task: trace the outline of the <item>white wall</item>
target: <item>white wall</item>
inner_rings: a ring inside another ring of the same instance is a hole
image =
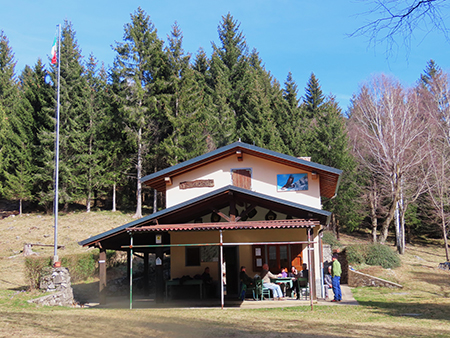
[[[173,185],[167,186],[166,202],[167,208],[172,206],[223,187],[232,184],[231,173],[231,169],[252,169],[252,183],[251,190],[256,192],[312,207],[321,209],[319,179],[313,180],[308,172],[308,190],[302,191],[277,191],[277,175],[282,174],[307,173],[295,168],[256,157],[243,153],[243,161],[239,161],[234,154],[201,167],[192,171],[176,176],[171,177]],[[183,189],[179,189],[179,183],[185,181],[204,180],[209,179],[214,180],[214,187],[207,187]]]

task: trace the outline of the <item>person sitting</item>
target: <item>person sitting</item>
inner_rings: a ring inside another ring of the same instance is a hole
[[[276,284],[271,282],[270,278],[276,279],[277,278],[282,276],[280,275],[276,275],[272,274],[269,270],[268,264],[264,264],[262,268],[261,278],[263,283],[263,286],[268,289],[272,290],[274,299],[281,300],[283,300],[283,294],[279,285]]]
[[[301,278],[302,276],[303,280],[299,280],[299,287],[306,287],[308,283],[308,272],[307,265],[308,264],[304,263],[302,265]],[[306,281],[305,279],[306,277]]]
[[[240,279],[244,285],[245,284],[247,287],[251,287],[255,285],[254,279],[253,279],[246,274],[246,268],[245,266],[241,266],[240,277]]]
[[[285,268],[281,268],[281,276],[282,278],[286,278],[288,276],[287,271],[287,269]]]
[[[329,265],[327,270],[329,271],[324,275],[324,282],[325,298],[328,299],[329,297],[329,289],[333,288],[332,287],[332,276],[331,278],[332,267],[333,266]]]
[[[291,269],[291,270],[288,275],[288,277],[291,277],[293,282],[292,287],[288,292],[289,292],[292,294],[293,291],[295,291],[296,297],[296,299],[300,299],[300,295],[299,288],[298,278],[301,277],[296,268],[294,267],[296,266],[292,266]]]
[[[210,271],[209,267],[205,267],[203,274],[201,276],[202,281],[203,279],[203,284],[204,284],[207,297],[212,297],[213,295],[214,289],[214,285],[212,277],[210,275]]]

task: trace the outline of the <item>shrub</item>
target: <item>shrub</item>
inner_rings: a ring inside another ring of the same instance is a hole
[[[332,231],[324,231],[323,234],[322,241],[326,244],[332,245],[330,246],[333,248],[335,248],[340,246],[339,242]]]
[[[42,271],[46,267],[52,267],[52,257],[39,257],[31,256],[25,258],[25,277],[29,287],[31,290],[38,289],[39,287]]]
[[[96,262],[98,259],[98,254],[92,253],[86,253],[82,254],[72,255],[66,256],[61,258],[61,265],[69,269],[70,274],[72,282],[75,282],[88,279],[94,277],[96,273]]]
[[[367,247],[364,245],[351,245],[346,248],[346,253],[348,262],[351,264],[362,264],[366,263],[365,248]]]
[[[376,243],[378,244],[373,244],[369,246],[366,258],[366,263],[369,265],[379,265],[385,268],[395,268],[401,265],[400,259],[398,253],[393,250],[388,246]]]
[[[381,266],[384,268],[395,268],[400,266],[401,262],[398,253],[393,250],[388,246],[377,243],[375,244],[367,244],[351,245],[346,248],[347,259],[350,264],[365,264],[375,266]]]

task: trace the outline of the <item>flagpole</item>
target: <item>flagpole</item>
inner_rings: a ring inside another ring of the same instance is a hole
[[[59,133],[60,111],[60,63],[61,59],[60,55],[61,39],[61,26],[62,25],[58,24],[58,36],[57,59],[58,64],[57,67],[57,96],[56,119],[56,130],[55,161],[55,185],[54,208],[54,253],[53,264],[59,261],[57,250],[58,248],[57,242],[58,232],[58,207],[59,195],[58,191],[59,183]]]

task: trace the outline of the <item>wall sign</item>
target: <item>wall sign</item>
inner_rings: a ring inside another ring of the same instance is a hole
[[[308,190],[308,174],[306,173],[300,174],[283,174],[277,175],[277,191],[297,191]]]
[[[214,180],[212,179],[206,179],[208,180],[203,180],[187,181],[181,182],[179,185],[180,189],[185,189],[201,187],[214,187]]]

